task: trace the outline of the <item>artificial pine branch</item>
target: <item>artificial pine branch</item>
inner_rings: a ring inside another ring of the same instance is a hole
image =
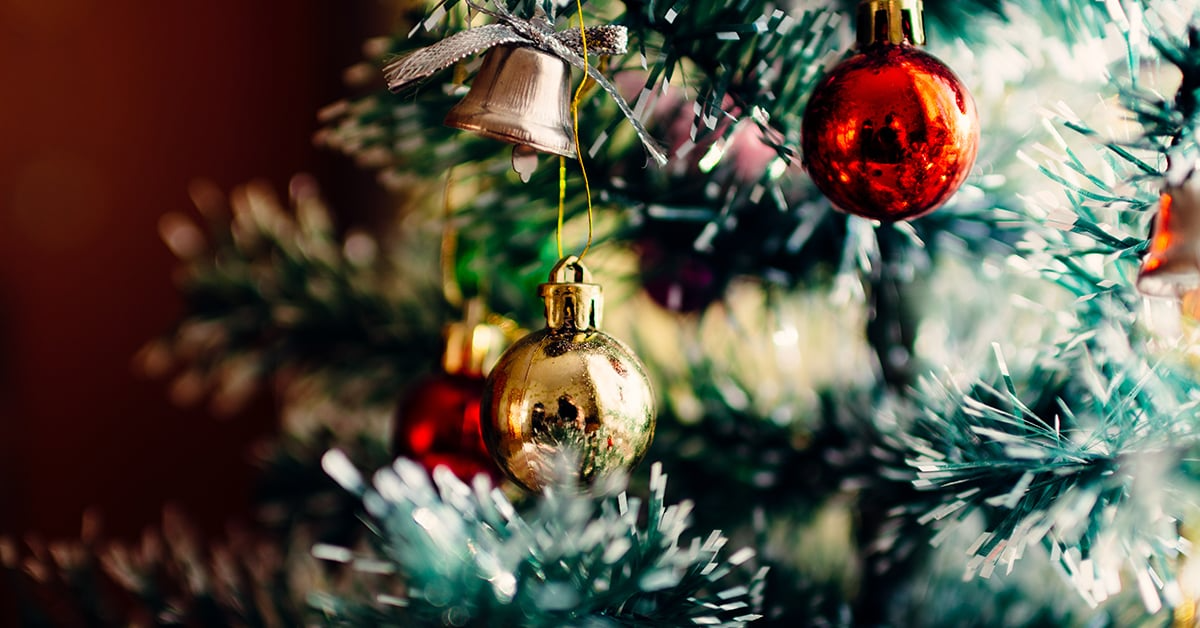
[[[297,576],[296,564],[287,564],[279,549],[244,532],[235,532],[222,542],[208,544],[179,512],[167,508],[160,528],[147,530],[138,544],[103,541],[95,515],[86,516],[81,539],[48,543],[29,538],[24,549],[11,539],[0,539],[0,559],[18,597],[21,626],[111,626],[115,625],[280,627],[299,625],[305,611],[295,600],[288,578]]]
[[[181,366],[171,390],[176,401],[193,402],[210,393],[217,414],[236,412],[262,382],[281,374],[292,380],[317,373],[345,392],[344,401],[352,405],[391,404],[406,381],[430,366],[438,351],[436,332],[442,308],[414,303],[440,303],[432,286],[421,286],[392,266],[393,258],[379,253],[380,243],[360,232],[341,239],[335,234],[328,210],[316,194],[315,183],[301,176],[292,183],[293,207],[285,208],[266,185],[256,182],[235,191],[228,209],[221,194],[208,186],[196,186],[193,196],[206,221],[207,234],[183,216],[170,215],[162,221],[163,238],[184,264],[177,274],[188,311],[172,335],[148,345],[140,355],[140,364],[149,374],[166,375]]]
[[[1186,398],[1162,398],[1168,391],[1156,384],[1153,371],[1115,372],[1081,363],[1072,367],[1094,379],[1089,394],[1064,395],[1056,408],[1029,408],[1001,361],[1002,387],[963,391],[949,384],[929,383],[921,397],[925,411],[905,437],[911,452],[908,463],[916,470],[915,487],[939,494],[936,505],[921,513],[920,520],[942,530],[982,510],[989,527],[971,545],[967,574],[989,577],[998,566],[1012,566],[1032,545],[1044,542],[1083,596],[1098,602],[1120,591],[1120,573],[1131,564],[1149,611],[1178,600],[1178,586],[1166,565],[1173,564],[1182,548],[1177,526],[1196,505],[1183,487],[1194,481],[1185,471],[1184,460],[1195,447],[1200,433],[1190,418],[1197,402]],[[1151,570],[1162,598],[1148,586]]]
[[[640,499],[627,496],[621,479],[583,491],[564,479],[519,509],[482,475],[467,486],[442,466],[434,469],[431,483],[427,470],[404,458],[376,473],[369,486],[345,455],[333,450],[323,459],[326,470],[345,488],[361,497],[376,539],[374,556],[357,556],[347,548],[320,546],[313,551],[320,557],[356,565],[360,570],[387,578],[379,593],[362,601],[317,593],[311,599],[331,624],[342,625],[370,616],[374,621],[407,625],[623,626],[740,626],[758,617],[764,569],[747,578],[737,567],[753,558],[754,552],[746,548],[719,559],[726,540],[719,532],[685,542],[691,505],[686,502],[668,507],[664,502],[666,478],[657,464],[651,469],[650,494],[643,526]]]

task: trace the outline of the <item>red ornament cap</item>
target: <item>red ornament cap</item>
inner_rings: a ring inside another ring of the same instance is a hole
[[[485,377],[509,343],[508,333],[512,331],[491,320],[485,320],[486,307],[480,299],[474,298],[464,302],[464,320],[450,323],[444,327],[445,349],[442,362],[444,372],[451,375],[461,375],[481,378]]]
[[[959,78],[936,58],[906,43],[893,43],[893,39],[922,41],[914,29],[921,22],[911,17],[912,0],[869,0],[860,6],[870,8],[882,4],[884,12],[866,11],[859,18],[873,33],[866,48],[837,65],[814,90],[803,119],[802,142],[805,166],[815,184],[837,208],[856,215],[886,221],[908,220],[928,213],[947,201],[967,178],[977,155],[980,133],[978,115],[973,99]]]

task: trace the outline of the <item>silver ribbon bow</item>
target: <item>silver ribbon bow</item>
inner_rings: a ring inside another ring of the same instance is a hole
[[[666,154],[644,127],[631,108],[612,83],[591,64],[584,64],[582,35],[577,28],[556,32],[544,13],[538,12],[531,21],[519,18],[506,10],[499,2],[500,13],[489,13],[501,22],[485,25],[454,34],[434,44],[399,57],[387,63],[383,69],[389,90],[396,93],[470,56],[498,45],[511,44],[526,45],[557,56],[575,67],[583,70],[612,97],[631,124],[648,152],[661,166],[667,163]],[[624,54],[627,50],[627,35],[625,27],[612,24],[585,28],[588,53],[601,55]]]

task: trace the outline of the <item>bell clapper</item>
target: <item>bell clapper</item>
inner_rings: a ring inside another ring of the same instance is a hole
[[[523,183],[528,183],[538,163],[538,151],[531,146],[523,144],[518,144],[513,146],[512,155],[512,167],[515,172],[518,173]]]

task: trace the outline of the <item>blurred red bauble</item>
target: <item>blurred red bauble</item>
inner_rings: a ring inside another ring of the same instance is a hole
[[[417,384],[398,410],[394,447],[398,454],[414,459],[430,470],[439,465],[445,465],[460,478],[466,480],[482,472],[498,478],[498,469],[485,448],[480,431],[479,416],[484,378],[438,373]]]
[[[677,264],[671,269],[658,268],[644,270],[643,284],[648,295],[662,308],[678,313],[692,313],[701,311],[720,297],[720,290],[717,285],[714,271],[706,263],[693,259],[687,259]]]
[[[707,258],[696,255],[693,251],[681,252],[673,251],[653,240],[647,238],[637,243],[635,249],[639,254],[643,288],[652,300],[665,309],[682,313],[692,313],[701,311],[721,296],[723,290],[712,264]]]
[[[893,43],[875,40],[834,68],[814,91],[803,119],[802,142],[805,166],[816,186],[842,211],[872,219],[895,221],[917,217],[932,211],[950,198],[966,179],[976,158],[980,133],[978,115],[973,99],[959,78],[938,59],[907,43]]]
[[[395,454],[414,459],[431,471],[438,465],[445,466],[466,482],[479,473],[485,473],[498,481],[501,472],[485,448],[480,428],[480,407],[486,375],[510,341],[509,332],[515,330],[516,325],[500,324],[499,317],[489,317],[485,323],[485,306],[481,299],[473,298],[464,303],[464,320],[450,323],[443,328],[445,341],[440,370],[417,383],[398,406],[393,435],[393,450]]]

